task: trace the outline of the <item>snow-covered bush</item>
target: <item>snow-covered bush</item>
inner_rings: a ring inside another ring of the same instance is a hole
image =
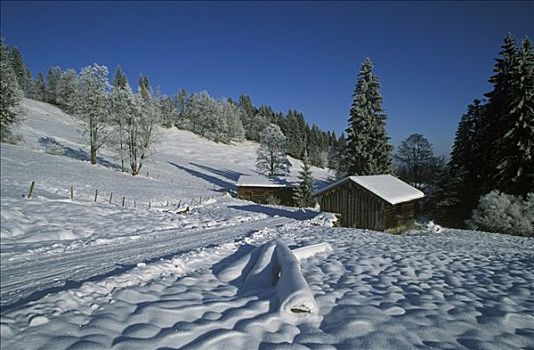
[[[495,190],[479,198],[478,208],[473,211],[472,218],[466,222],[471,228],[493,232],[498,232],[523,236],[534,236],[534,193],[529,193],[525,199],[520,197],[506,194]]]
[[[46,147],[46,153],[53,155],[59,156],[63,156],[65,152],[64,153],[64,148],[57,144],[50,144],[50,145]]]
[[[190,96],[185,105],[182,115],[178,124],[180,128],[184,128],[204,137],[216,142],[229,143],[233,141],[243,141],[245,133],[241,120],[242,108],[226,100],[218,100],[211,97],[205,90],[201,92]]]
[[[281,203],[279,198],[271,194],[266,199],[266,204],[271,205],[280,205]]]

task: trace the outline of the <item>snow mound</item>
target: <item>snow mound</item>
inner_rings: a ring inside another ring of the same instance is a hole
[[[279,310],[283,313],[316,313],[318,309],[311,291],[302,274],[298,258],[281,240],[277,239],[257,247],[233,263],[218,274],[218,278],[227,282],[233,281],[243,283],[249,288],[266,288],[271,287],[275,289],[279,302]],[[301,256],[310,256],[316,253],[331,250],[329,245],[317,244],[311,247],[300,248],[298,252]]]

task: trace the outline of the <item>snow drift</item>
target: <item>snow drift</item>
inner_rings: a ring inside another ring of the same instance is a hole
[[[332,250],[329,244],[322,243],[297,249],[296,254],[292,251],[279,239],[268,242],[254,249],[240,258],[218,273],[217,277],[223,281],[230,282],[242,283],[248,288],[274,288],[279,301],[279,310],[284,313],[316,313],[318,309],[311,291],[302,274],[298,257],[305,258],[320,252],[328,252]]]

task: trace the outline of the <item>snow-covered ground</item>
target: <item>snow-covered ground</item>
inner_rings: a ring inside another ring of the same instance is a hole
[[[100,166],[88,165],[86,147],[74,121],[53,106],[26,99],[27,119],[18,129],[26,141],[19,146],[1,145],[1,349],[255,349],[417,349],[503,349],[534,348],[534,239],[477,232],[445,229],[439,233],[423,231],[400,236],[371,231],[330,227],[329,215],[277,207],[260,206],[223,195],[223,188],[233,189],[239,174],[253,174],[256,144],[220,145],[184,131],[162,130],[159,148],[141,176],[133,177],[114,170],[110,152],[103,151]],[[247,283],[247,279],[226,280],[220,273],[258,246],[276,238],[293,248],[326,242],[332,247],[302,259],[299,267],[316,301],[316,313],[292,313],[280,307],[280,291],[277,285]],[[314,168],[314,175],[322,182],[329,176],[326,171]],[[36,183],[32,199],[24,198],[32,181]],[[70,186],[74,187],[74,198],[70,200]],[[93,202],[96,188],[100,196]]]

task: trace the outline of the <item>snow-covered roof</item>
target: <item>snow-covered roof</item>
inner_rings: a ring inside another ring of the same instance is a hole
[[[259,175],[241,175],[237,181],[237,186],[240,187],[291,187],[295,185],[287,179],[283,177],[270,178],[265,176]]]
[[[352,181],[363,187],[393,205],[417,199],[424,197],[424,193],[395,177],[391,175],[371,175],[369,176],[350,176],[340,180],[326,187],[315,193],[315,195],[319,195],[338,185],[347,181]]]

